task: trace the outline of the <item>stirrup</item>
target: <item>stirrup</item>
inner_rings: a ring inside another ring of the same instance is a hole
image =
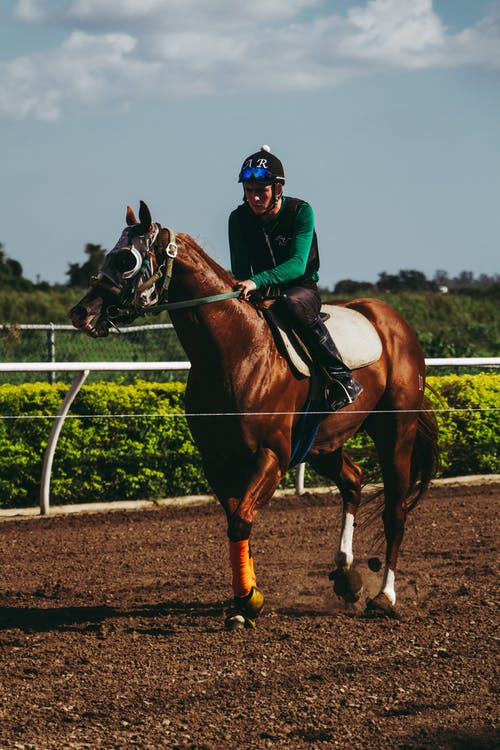
[[[341,380],[334,378],[327,385],[325,391],[325,400],[332,411],[336,411],[354,402],[363,391],[363,386],[352,377],[349,383],[344,384]]]

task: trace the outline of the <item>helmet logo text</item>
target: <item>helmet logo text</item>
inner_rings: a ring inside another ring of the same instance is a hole
[[[253,159],[249,159],[244,163],[244,168],[250,168],[254,167],[266,169],[268,168],[268,162],[267,158],[258,158],[257,161],[256,165],[253,165],[252,160]]]

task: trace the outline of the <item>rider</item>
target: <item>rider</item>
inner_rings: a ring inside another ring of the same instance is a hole
[[[272,293],[278,295],[315,359],[327,374],[329,381],[326,394],[330,408],[335,411],[353,402],[364,389],[352,376],[352,372],[343,361],[320,315],[321,302],[317,286],[319,263],[319,255],[312,208],[306,201],[283,195],[284,173],[281,161],[271,153],[269,146],[262,146],[260,151],[246,158],[241,168],[238,181],[243,183],[244,200],[229,216],[229,240],[232,272],[238,281],[235,287],[246,300],[255,289],[262,292],[271,288]]]

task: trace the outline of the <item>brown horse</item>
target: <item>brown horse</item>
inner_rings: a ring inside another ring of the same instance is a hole
[[[90,336],[106,335],[110,325],[129,321],[143,311],[170,308],[173,324],[191,363],[186,392],[186,412],[192,435],[201,455],[206,476],[227,517],[234,604],[226,616],[226,628],[253,627],[264,601],[256,582],[249,540],[255,515],[272,496],[290,464],[293,431],[308,398],[310,379],[295,377],[286,358],[278,351],[267,321],[254,304],[237,298],[233,291],[235,279],[204,252],[187,233],[174,236],[172,231],[153,223],[147,205],[141,202],[138,222],[129,206],[126,227],[89,291],[70,312],[73,324]],[[344,502],[339,545],[335,555],[334,590],[347,601],[356,601],[361,593],[361,577],[353,567],[353,525],[361,499],[362,471],[341,449],[346,440],[364,427],[376,445],[383,477],[385,507],[383,517],[386,545],[385,569],[379,594],[366,605],[371,613],[395,617],[395,570],[408,512],[425,492],[437,466],[437,426],[424,398],[425,364],[423,352],[413,331],[395,310],[379,300],[361,299],[345,304],[370,320],[381,338],[383,353],[375,363],[355,371],[365,390],[356,402],[335,413],[325,414],[305,460],[320,474],[336,482]]]

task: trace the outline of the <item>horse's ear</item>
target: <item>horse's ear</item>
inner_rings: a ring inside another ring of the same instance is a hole
[[[141,224],[147,232],[151,228],[152,222],[152,218],[151,213],[147,205],[144,201],[140,200],[139,219]]]
[[[133,210],[130,206],[127,206],[126,217],[126,222],[128,226],[132,226],[137,224],[138,223]]]

